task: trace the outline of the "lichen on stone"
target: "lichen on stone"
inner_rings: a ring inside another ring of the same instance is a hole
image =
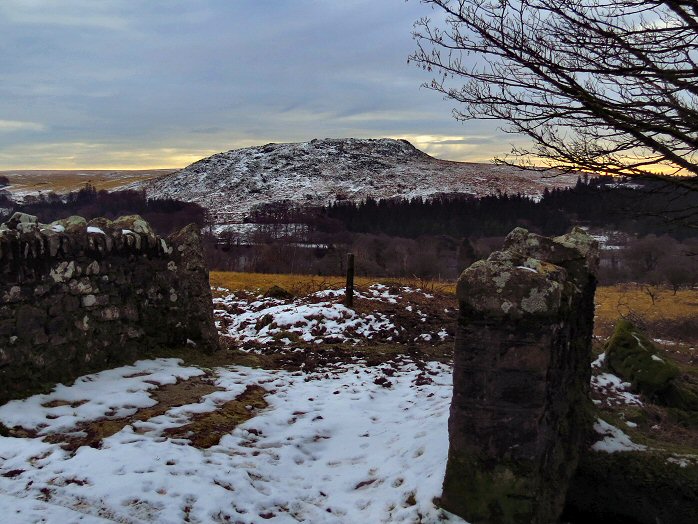
[[[588,395],[596,263],[598,252],[578,231],[572,232],[578,241],[561,241],[533,234],[522,228],[517,228],[506,237],[504,248],[473,264],[460,275],[456,291],[460,306],[454,361],[454,391],[449,420],[449,456],[440,504],[445,508],[474,523],[548,523],[556,521],[564,506],[565,492],[591,424],[588,414],[591,403]],[[576,242],[584,247],[577,250]]]

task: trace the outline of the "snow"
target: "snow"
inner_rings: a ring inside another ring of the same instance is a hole
[[[90,233],[105,234],[105,233],[101,228],[93,226],[88,226],[87,228],[87,232]]]
[[[593,361],[591,365],[592,369],[596,369],[600,368],[604,365],[606,358],[606,353],[604,352],[600,354],[599,354],[597,358]]]
[[[658,338],[654,338],[653,341],[656,343],[663,345],[672,346],[677,345],[677,342],[670,340],[662,339]]]
[[[406,141],[387,139],[365,139],[345,138],[316,140],[300,143],[270,144],[222,152],[201,160],[173,174],[142,184],[151,198],[174,198],[198,203],[211,211],[217,233],[241,230],[241,225],[257,205],[286,201],[299,205],[324,205],[342,198],[357,201],[368,198],[425,197],[439,193],[464,193],[478,196],[493,195],[498,193],[542,195],[546,187],[574,187],[577,177],[563,174],[550,178],[534,170],[518,170],[510,167],[479,163],[447,162],[435,159],[418,150]]]
[[[360,522],[464,522],[436,508],[431,500],[440,493],[448,449],[447,422],[451,391],[451,369],[443,364],[427,364],[432,384],[416,386],[417,365],[406,363],[390,379],[390,388],[374,383],[382,370],[350,363],[328,373],[313,375],[238,367],[214,369],[217,384],[226,390],[204,397],[202,403],[174,408],[164,415],[126,428],[104,440],[99,448],[81,447],[74,454],[35,438],[18,439],[0,436],[0,511],[18,514],[17,522],[35,522],[34,516],[41,515],[49,522],[76,522],[85,515],[84,522],[118,521],[123,522],[227,522],[302,522],[325,523]],[[207,450],[195,448],[183,439],[168,439],[161,434],[165,428],[181,425],[190,413],[212,408],[254,383],[266,388],[269,407],[222,438],[219,444]],[[98,374],[71,387],[73,398],[84,398],[101,385],[113,391],[113,376]],[[24,413],[36,424],[46,412],[38,402],[23,404]],[[155,361],[139,363],[143,369],[167,369],[161,373],[173,375],[172,362]],[[112,406],[119,411],[128,412],[131,398],[114,396]],[[202,371],[179,366],[179,375],[192,376]],[[134,371],[130,366],[111,371],[125,378]],[[3,424],[12,421],[2,414]]]
[[[633,442],[628,435],[618,428],[609,424],[601,419],[598,419],[594,424],[594,429],[598,434],[603,436],[603,439],[596,442],[592,445],[592,450],[610,453],[632,451],[645,451],[647,447]]]
[[[361,314],[341,304],[325,301],[316,303],[302,304],[296,302],[282,303],[275,299],[262,299],[248,304],[245,300],[237,300],[233,294],[223,298],[214,299],[215,305],[223,305],[230,309],[243,308],[248,309],[240,313],[229,313],[224,309],[216,309],[215,313],[218,318],[228,319],[227,335],[240,342],[254,342],[262,344],[272,341],[275,335],[286,333],[296,333],[304,342],[321,342],[325,340],[354,342],[361,338],[370,339],[374,335],[381,332],[395,329],[394,325],[387,316],[380,313]]]
[[[520,269],[535,273],[539,273],[538,272],[536,269],[525,266],[516,266],[516,269]]]
[[[63,233],[61,232],[65,232],[65,228],[63,225],[57,224],[55,224],[50,226],[50,229],[56,232]]]
[[[337,299],[344,297],[344,289],[328,289],[289,301],[258,296],[251,299],[249,295],[232,293],[226,290],[217,291],[223,296],[214,298],[214,313],[219,329],[225,336],[241,345],[243,350],[249,349],[245,345],[262,345],[281,341],[288,345],[292,344],[292,338],[287,334],[293,334],[306,343],[335,343],[339,342],[356,343],[367,340],[388,340],[404,331],[404,327],[397,326],[390,315],[378,311],[370,312],[358,312],[339,303]],[[396,305],[405,293],[418,294],[426,298],[434,298],[431,294],[409,287],[391,288],[375,283],[364,291],[355,290],[355,298],[367,301]],[[404,309],[414,315],[414,322],[426,323],[429,316],[418,309],[408,306]],[[446,340],[449,335],[444,328],[437,335],[440,340]],[[428,341],[435,339],[434,334],[427,334],[420,339]]]
[[[692,466],[698,462],[698,456],[694,455],[685,455],[672,457],[667,458],[667,462],[677,465],[682,468],[686,468],[687,467]]]
[[[621,378],[611,373],[602,373],[597,375],[592,376],[591,381],[592,390],[596,393],[603,397],[603,401],[607,406],[624,405],[643,405],[642,401],[638,395],[630,392],[631,384],[622,380]]]
[[[0,493],[0,510],[7,522],[14,524],[59,523],[78,523],[80,522],[88,524],[109,523],[113,522],[112,520],[104,519],[95,515],[87,515],[56,504],[53,504],[28,497],[16,496],[12,496]]]
[[[35,395],[26,399],[10,401],[0,407],[0,421],[8,427],[20,426],[26,429],[38,429],[40,436],[63,431],[73,427],[80,422],[99,419],[108,415],[113,418],[129,417],[139,408],[150,407],[156,403],[147,392],[156,388],[158,384],[173,384],[179,379],[184,379],[203,374],[202,370],[181,367],[179,359],[158,359],[147,361],[139,361],[134,364],[78,378],[72,386],[59,385],[49,394]],[[52,401],[65,401],[65,405],[50,407]]]

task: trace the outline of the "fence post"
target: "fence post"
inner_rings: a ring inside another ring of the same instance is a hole
[[[347,277],[346,281],[345,302],[346,307],[353,307],[354,280],[354,253],[347,253]]]

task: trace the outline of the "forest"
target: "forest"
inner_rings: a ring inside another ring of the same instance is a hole
[[[143,191],[127,190],[113,191],[99,190],[87,183],[83,189],[63,195],[52,193],[25,197],[21,203],[14,202],[8,193],[0,193],[0,221],[5,222],[14,210],[37,216],[41,223],[49,223],[55,220],[73,215],[82,216],[88,220],[98,217],[114,218],[125,215],[138,214],[148,221],[160,234],[166,235],[178,230],[190,223],[197,223],[203,227],[206,223],[206,210],[197,204],[168,199],[148,199]]]
[[[505,235],[518,225],[544,235],[560,235],[576,224],[598,235],[603,245],[600,278],[603,283],[634,282],[669,285],[675,290],[698,283],[698,230],[691,214],[698,208],[698,191],[680,191],[680,184],[665,185],[659,179],[630,184],[615,177],[579,178],[574,188],[546,190],[539,200],[521,195],[501,194],[477,199],[464,194],[439,194],[429,198],[367,200],[360,202],[340,200],[321,208],[304,208],[285,202],[274,202],[255,208],[244,225],[216,227],[208,222],[206,210],[197,204],[170,200],[149,199],[140,191],[98,191],[91,185],[62,197],[54,194],[25,198],[22,204],[14,203],[7,194],[0,195],[0,207],[6,215],[16,210],[35,215],[44,223],[71,215],[114,218],[126,214],[141,214],[161,234],[166,235],[194,221],[203,228],[206,255],[211,269],[256,272],[337,275],[345,271],[346,253],[354,252],[357,262],[356,271],[359,275],[455,279],[466,266],[500,246]]]
[[[628,281],[656,282],[671,285],[691,285],[696,279],[698,245],[695,212],[698,207],[698,191],[685,191],[677,184],[667,184],[662,179],[628,180],[602,176],[579,179],[574,188],[548,190],[537,200],[521,195],[496,195],[478,199],[463,194],[441,194],[428,198],[372,200],[357,202],[341,200],[322,208],[302,208],[286,202],[269,203],[254,210],[248,221],[257,225],[252,231],[235,229],[222,232],[208,254],[214,266],[230,270],[265,272],[287,272],[326,275],[343,273],[345,252],[353,251],[357,258],[357,270],[360,274],[380,276],[416,276],[424,278],[455,278],[468,265],[500,246],[504,236],[515,227],[520,226],[544,235],[560,235],[576,224],[598,233],[604,245],[601,278],[604,283]]]

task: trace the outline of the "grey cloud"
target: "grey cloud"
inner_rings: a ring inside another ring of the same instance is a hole
[[[429,12],[418,2],[399,0],[355,0],[338,2],[326,0],[154,0],[137,2],[129,0],[3,0],[0,4],[0,66],[4,72],[0,90],[0,120],[36,123],[43,131],[18,130],[0,134],[0,168],[13,166],[13,151],[36,151],[37,162],[48,162],[38,151],[56,150],[60,144],[99,144],[105,158],[113,158],[113,152],[145,149],[201,152],[227,149],[257,141],[293,141],[328,136],[356,136],[365,137],[427,135],[464,138],[462,144],[499,145],[480,137],[493,134],[493,124],[476,122],[463,125],[451,119],[451,105],[435,93],[420,88],[427,75],[405,61],[414,46],[410,34],[413,21]],[[31,157],[18,158],[16,162],[31,162]],[[443,142],[456,148],[459,143]]]

